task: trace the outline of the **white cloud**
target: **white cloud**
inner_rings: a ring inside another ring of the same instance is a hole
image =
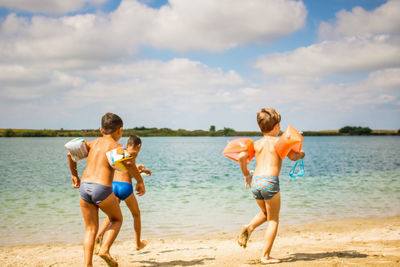
[[[49,96],[57,96],[64,105],[70,109],[83,108],[95,103],[101,105],[116,105],[126,107],[131,110],[150,109],[158,110],[160,106],[175,111],[186,111],[194,108],[200,111],[205,111],[214,104],[220,102],[225,102],[224,93],[240,87],[245,81],[234,71],[225,72],[218,68],[212,68],[200,63],[181,58],[165,62],[155,60],[151,61],[142,61],[125,64],[109,64],[91,70],[71,71],[60,72],[45,68],[39,69],[29,69],[20,65],[10,66],[0,66],[0,95],[3,100],[20,100],[22,106],[25,100],[37,100]]]
[[[0,111],[4,114],[13,114],[11,119],[4,117],[1,123],[4,127],[22,127],[14,125],[23,123],[23,127],[34,127],[40,117],[47,116],[53,118],[41,123],[39,127],[48,127],[47,123],[60,128],[97,128],[97,117],[108,111],[116,112],[132,123],[126,125],[134,126],[145,125],[149,126],[196,129],[209,127],[207,120],[214,109],[218,109],[222,106],[228,110],[232,109],[228,106],[236,100],[235,93],[245,82],[242,77],[233,70],[223,71],[218,68],[211,68],[201,63],[182,58],[177,58],[166,62],[155,60],[149,60],[139,61],[122,64],[111,63],[90,69],[56,71],[51,68],[29,68],[21,65],[5,66],[0,65]],[[26,116],[19,115],[20,110],[25,110]],[[46,116],[46,111],[51,113]]]
[[[255,67],[260,68],[264,73],[272,75],[317,75],[346,74],[375,71],[380,69],[389,68],[396,68],[400,66],[400,15],[400,1],[389,1],[381,6],[370,12],[366,11],[360,7],[356,7],[350,12],[343,10],[336,14],[336,19],[333,23],[322,22],[319,29],[320,37],[320,41],[312,45],[295,49],[295,50],[284,53],[266,55],[259,58],[255,64]]]
[[[336,21],[330,23],[322,22],[319,30],[320,40],[315,44],[283,53],[264,55],[257,60],[254,66],[262,70],[269,79],[259,88],[264,90],[263,94],[258,98],[258,104],[262,105],[262,99],[271,99],[272,105],[281,108],[291,115],[292,120],[303,121],[305,129],[311,129],[317,125],[317,129],[336,128],[356,122],[373,127],[385,127],[383,121],[392,123],[392,127],[399,123],[400,105],[400,20],[400,1],[389,1],[373,11],[368,12],[359,7],[354,8],[351,12],[341,11],[337,14]],[[337,126],[331,126],[330,120],[335,121]],[[360,81],[360,76],[368,76]]]
[[[154,26],[153,31],[150,31],[150,43],[157,47],[165,47],[180,51],[195,49],[199,50],[218,51],[238,46],[239,44],[251,42],[269,42],[282,36],[287,35],[303,27],[305,20],[307,11],[303,3],[299,2],[282,0],[272,0],[268,1],[260,0],[221,0],[217,1],[211,0],[198,0],[194,1],[180,0],[171,0],[168,5],[162,7],[157,13],[153,22]]]
[[[336,15],[336,21],[333,25],[326,22],[322,22],[319,28],[320,40],[335,38],[342,36],[353,36],[369,34],[400,34],[400,1],[396,0],[389,1],[371,12],[365,10],[361,7],[354,7],[351,12],[344,10],[339,11]]]
[[[400,88],[400,68],[393,69],[384,69],[373,72],[370,73],[367,78],[361,81],[343,86],[343,90],[336,92],[341,98],[340,102],[351,107],[364,105],[365,106],[371,106],[389,103],[394,105],[398,105]]]
[[[90,65],[124,55],[128,55],[133,49],[131,47],[136,38],[124,38],[122,33],[113,30],[110,26],[108,18],[100,15],[95,15],[91,14],[57,18],[51,18],[35,16],[30,19],[17,17],[15,14],[10,14],[6,19],[1,26],[0,31],[0,60],[3,62],[15,62],[45,66],[49,66],[62,68],[67,67],[69,68]]]
[[[400,76],[400,67],[393,69],[383,69],[370,73],[364,80],[348,83],[339,83],[327,82],[323,80],[310,80],[299,83],[290,79],[282,78],[277,83],[264,85],[266,95],[271,95],[281,100],[279,104],[289,104],[295,106],[301,106],[305,109],[312,107],[313,109],[326,110],[353,110],[360,106],[370,105],[370,107],[384,103],[391,103],[396,105],[399,100]]]
[[[108,0],[104,0],[58,0],[2,0],[0,3],[0,7],[5,7],[11,9],[15,9],[17,10],[37,13],[54,14],[62,14],[77,11],[82,8],[86,5],[93,6],[99,5]]]
[[[365,84],[367,85],[371,85],[378,89],[379,88],[384,88],[385,90],[400,91],[400,69],[398,68],[396,69],[386,69],[377,71],[370,74]]]
[[[385,69],[373,72],[362,81],[349,83],[326,83],[323,79],[288,76],[257,86],[248,87],[246,81],[234,71],[225,71],[183,58],[179,58],[166,62],[155,60],[138,61],[127,64],[111,64],[88,70],[59,72],[48,69],[27,69],[21,66],[0,67],[0,78],[1,112],[8,114],[25,110],[25,117],[35,121],[32,116],[45,116],[47,111],[57,127],[69,128],[97,128],[98,118],[105,112],[110,111],[121,114],[129,127],[144,125],[148,126],[195,129],[207,129],[210,124],[216,124],[218,128],[226,126],[238,129],[257,129],[254,116],[260,107],[270,106],[275,107],[285,115],[285,123],[294,124],[302,129],[320,129],[329,125],[321,114],[328,116],[333,112],[340,118],[366,107],[370,110],[381,104],[399,106],[400,68]],[[239,120],[240,115],[246,118],[244,122]],[[92,118],[82,120],[82,116]],[[304,121],[299,125],[302,116]]]
[[[103,101],[108,101],[112,98],[117,98],[119,103],[129,103],[130,99],[140,98],[144,101],[136,102],[136,108],[147,106],[155,106],[158,104],[169,105],[171,109],[175,109],[184,105],[187,109],[197,104],[201,105],[204,109],[207,108],[209,98],[215,97],[215,93],[235,88],[241,85],[244,81],[236,72],[232,71],[224,72],[217,68],[210,68],[203,64],[185,59],[175,59],[165,62],[155,60],[151,61],[143,61],[122,65],[111,65],[105,66],[84,73],[84,75],[90,79],[96,81],[76,90],[71,94],[73,98],[89,98],[92,102]]]
[[[368,36],[349,37],[338,40],[333,40],[325,41],[305,47],[298,48],[293,51],[284,53],[267,55],[259,58],[255,64],[255,67],[260,68],[263,72],[273,75],[323,75],[343,73],[349,73],[371,71],[383,68],[396,67],[400,67],[400,38],[397,36],[392,37],[387,35],[370,35]]]
[[[60,97],[69,90],[73,88],[78,88],[84,84],[84,79],[65,73],[49,69],[43,69],[31,68],[20,65],[0,65],[0,95],[3,100],[37,100],[48,95],[60,95]]]
[[[329,82],[322,79],[309,79],[297,78],[292,76],[280,77],[273,81],[268,81],[258,86],[256,95],[252,96],[244,94],[245,90],[238,90],[233,93],[234,101],[228,104],[240,114],[246,114],[252,119],[251,115],[256,113],[260,107],[274,107],[282,113],[282,129],[288,124],[294,125],[297,129],[306,130],[337,129],[346,125],[362,125],[374,128],[393,128],[398,127],[400,110],[400,82],[399,78],[400,68],[395,69],[386,69],[373,72],[363,80],[345,83]]]
[[[98,62],[122,60],[135,53],[140,46],[146,45],[177,50],[200,50],[215,51],[227,49],[243,44],[255,42],[267,42],[288,34],[302,27],[305,20],[306,10],[302,2],[297,2],[286,0],[273,0],[269,1],[257,0],[246,1],[236,0],[223,0],[219,1],[209,0],[174,0],[159,10],[151,8],[134,0],[124,0],[116,10],[109,14],[92,14],[65,16],[55,18],[37,15],[30,18],[20,17],[15,14],[9,14],[2,23],[0,30],[0,61],[5,62],[32,63],[38,65],[65,68],[72,68],[96,65]]]

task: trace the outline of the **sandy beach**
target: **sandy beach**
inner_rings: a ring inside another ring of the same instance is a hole
[[[400,216],[387,218],[371,219],[362,219],[320,222],[306,225],[290,226],[281,226],[271,256],[282,259],[282,263],[274,265],[277,266],[400,266]],[[222,233],[210,236],[197,236],[186,238],[164,239],[149,239],[149,245],[141,251],[135,251],[133,241],[116,241],[111,251],[114,256],[118,259],[120,266],[251,266],[260,265],[259,259],[263,243],[264,225],[253,233],[246,249],[239,247],[236,242],[236,233]],[[82,246],[78,244],[73,245],[42,245],[7,247],[0,248],[0,266],[82,266],[83,260]],[[107,266],[100,257],[94,256],[94,266]]]

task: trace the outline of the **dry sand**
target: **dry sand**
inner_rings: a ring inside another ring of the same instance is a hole
[[[281,259],[282,263],[273,266],[400,266],[400,216],[380,219],[363,219],[322,222],[296,226],[281,226],[272,251],[272,256]],[[140,251],[136,251],[133,241],[116,242],[111,251],[112,255],[116,257],[119,262],[120,266],[256,266],[261,264],[259,260],[263,243],[263,236],[265,225],[254,232],[246,249],[239,247],[236,242],[237,233],[223,233],[211,236],[200,236],[177,239],[150,239],[147,247]],[[76,245],[43,245],[8,247],[0,248],[0,266],[83,266],[83,252],[81,244]],[[94,266],[107,266],[101,258],[94,256]]]

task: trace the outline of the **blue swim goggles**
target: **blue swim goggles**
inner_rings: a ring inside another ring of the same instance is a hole
[[[303,159],[297,160],[294,166],[289,173],[290,177],[295,178],[299,177],[303,177],[304,175],[304,166]],[[296,170],[297,164],[299,167],[297,172]]]

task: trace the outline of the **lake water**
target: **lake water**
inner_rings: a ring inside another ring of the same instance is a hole
[[[138,198],[142,213],[142,238],[157,238],[180,237],[209,233],[236,232],[258,212],[259,208],[246,189],[238,164],[226,158],[221,153],[227,142],[234,138],[216,137],[162,137],[158,138],[142,138],[143,144],[137,162],[145,164],[153,173],[152,177],[145,176],[146,195]],[[285,158],[280,178],[282,199],[281,224],[290,225],[322,220],[368,217],[373,216],[381,217],[400,215],[400,137],[305,137],[303,147],[307,154],[304,162],[306,174],[303,178],[291,179],[288,174],[294,163]],[[39,244],[54,244],[81,243],[84,225],[80,210],[78,189],[72,189],[64,144],[72,138],[0,138],[0,242],[0,246]],[[125,240],[133,238],[132,216],[123,202],[122,207],[124,223],[117,240]],[[79,174],[83,172],[86,163],[84,159],[78,163]],[[121,138],[120,143],[125,144],[127,138]],[[253,159],[249,169],[255,169]]]

